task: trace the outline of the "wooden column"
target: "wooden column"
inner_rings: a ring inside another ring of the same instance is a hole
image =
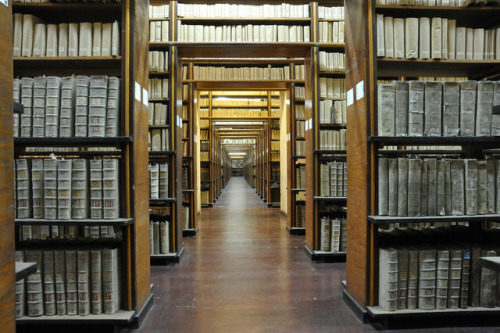
[[[315,231],[315,216],[317,215],[314,208],[314,202],[313,198],[316,186],[316,176],[313,150],[315,149],[316,137],[314,122],[314,118],[316,118],[313,114],[314,110],[314,106],[313,102],[314,96],[317,96],[317,86],[314,82],[314,78],[317,77],[315,59],[316,57],[317,47],[311,48],[311,52],[306,55],[304,60],[305,64],[305,115],[306,129],[305,133],[306,145],[305,151],[306,161],[306,217],[305,215],[306,233],[305,239],[306,241],[306,245],[310,251],[314,251],[316,242]]]
[[[13,91],[12,36],[12,23],[11,0],[8,7],[0,3],[0,19],[2,23],[0,27],[0,69],[0,181],[0,322],[2,327],[1,332],[15,332],[15,262],[14,251],[15,247],[14,226],[14,179],[13,138]]]

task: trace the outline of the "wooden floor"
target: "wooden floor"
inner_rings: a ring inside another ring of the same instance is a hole
[[[199,232],[195,238],[185,239],[185,255],[178,265],[152,267],[151,277],[154,288],[155,304],[139,330],[123,330],[128,333],[179,332],[239,332],[368,332],[377,331],[370,325],[362,324],[342,300],[342,282],[345,278],[345,263],[313,263],[303,252],[304,236],[290,236],[285,227],[285,219],[276,208],[268,208],[241,176],[231,179],[214,207],[203,209]],[[428,332],[488,332],[492,329],[465,328],[448,329],[424,330]]]

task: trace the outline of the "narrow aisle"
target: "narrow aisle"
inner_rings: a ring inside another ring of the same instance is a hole
[[[203,209],[200,227],[197,237],[185,239],[185,254],[179,265],[152,267],[152,280],[154,284],[155,304],[139,332],[306,332],[361,331],[363,326],[348,309],[342,300],[341,280],[345,278],[345,263],[321,264],[311,262],[304,253],[303,247],[304,237],[289,236],[285,228],[285,218],[277,208],[269,209],[242,177],[233,177],[213,208]]]

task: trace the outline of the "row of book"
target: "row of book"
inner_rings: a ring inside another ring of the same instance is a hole
[[[500,161],[493,160],[458,159],[416,158],[378,158],[378,214],[393,216],[439,216],[454,215],[454,216],[491,214],[500,212]]]
[[[111,23],[91,22],[48,24],[43,23],[39,18],[30,14],[26,14],[14,13],[13,24],[14,33],[13,38],[13,57],[83,57],[120,56],[120,32],[119,25],[117,21]]]
[[[396,18],[377,14],[377,56],[389,58],[426,59],[487,60],[500,60],[500,28],[492,29],[465,27],[458,27],[456,20],[438,17]]]
[[[59,77],[54,76],[29,78],[31,77],[15,78],[13,82],[13,102],[23,103],[24,111],[20,116],[14,114],[14,137],[113,137],[119,134],[120,94],[120,78],[97,75],[95,76]]]
[[[280,152],[278,151],[271,151],[270,158],[270,162],[280,162]]]
[[[339,101],[339,100],[333,101],[335,100],[321,100],[319,103],[319,120],[320,124],[340,124],[338,125],[346,124],[347,120],[346,113],[346,101],[344,100]]]
[[[271,140],[275,140],[279,141],[280,139],[280,130],[278,129],[273,129],[272,127],[271,132],[271,136],[270,134]]]
[[[378,134],[383,136],[495,136],[500,134],[500,116],[493,113],[493,108],[500,106],[500,81],[473,81],[451,82],[427,81],[396,81],[391,83],[378,85]]]
[[[271,141],[271,151],[278,151],[279,153],[280,147],[280,141]]]
[[[258,5],[236,4],[225,3],[207,4],[187,4],[179,3],[177,9],[178,10],[177,15],[180,17],[197,17],[220,18],[277,18],[306,18],[310,17],[309,4],[300,4],[296,5],[287,3],[277,4],[266,4]]]
[[[299,189],[304,189],[305,191],[306,185],[306,166],[303,164],[301,164],[297,166],[296,171],[296,188]]]
[[[486,5],[497,5],[500,3],[496,0],[376,0],[376,5],[390,5],[413,6],[427,6],[450,7],[464,7],[477,5],[481,6]]]
[[[320,251],[327,252],[337,253],[342,252],[346,252],[347,246],[347,218],[336,218],[332,219],[325,217],[327,218],[321,218],[320,223]]]
[[[318,27],[319,35],[319,43],[344,43],[345,37],[345,32],[344,34],[345,27],[345,23],[342,21],[326,22],[328,21],[321,21],[318,23],[319,29]]]
[[[305,228],[305,218],[306,212],[305,205],[303,204],[298,204],[295,206],[296,214],[295,218],[296,228]]]
[[[319,67],[320,71],[336,72],[340,71],[345,71],[345,53],[335,52],[319,51]]]
[[[148,106],[148,125],[168,125],[168,104],[156,103],[149,103]]]
[[[209,129],[200,129],[200,140],[209,140],[210,138],[210,133]]]
[[[346,129],[341,129],[337,130],[320,130],[319,137],[320,140],[319,145],[319,150],[346,150],[347,146],[345,145],[347,144],[346,137],[347,139],[346,133]]]
[[[305,124],[306,122],[302,120],[298,120],[300,121],[296,121],[295,134],[296,137],[301,138],[305,138]]]
[[[149,51],[148,53],[148,57],[149,71],[152,72],[164,72],[168,71],[169,65],[169,52],[163,51]]]
[[[119,159],[96,159],[88,161],[83,159],[63,160],[34,158],[36,159],[16,159],[16,202],[17,218],[24,219],[28,218],[43,219],[60,219],[64,220],[89,218],[94,219],[116,219],[120,217],[119,172]]]
[[[170,150],[170,130],[167,128],[162,128],[158,129],[149,129],[148,146],[148,151],[166,151]]]
[[[26,315],[31,317],[46,316],[73,316],[77,315],[84,316],[92,314],[109,314],[117,312],[121,307],[121,292],[120,255],[118,249],[83,249],[71,250],[53,249],[16,251],[16,261],[37,262],[37,271],[23,280],[16,282],[16,316],[21,317]]]
[[[329,19],[340,20],[344,20],[344,7],[342,6],[336,7],[332,7],[318,6],[318,18],[321,19]]]
[[[295,85],[294,91],[295,95],[295,99],[298,100],[305,100],[306,95],[305,94],[305,87],[301,86]]]
[[[320,164],[320,196],[327,197],[347,197],[347,162],[343,161],[334,161],[330,162],[324,162]]]
[[[170,253],[170,221],[150,221],[150,253],[153,255],[166,254]]]
[[[320,83],[319,90],[320,98],[346,99],[346,82],[345,78],[337,78],[319,77],[319,85]]]
[[[170,21],[166,20],[161,20],[163,21],[150,21],[149,26],[149,41],[152,42],[167,42],[171,40],[170,38],[169,29]]]
[[[297,140],[295,141],[296,145],[295,150],[295,155],[298,156],[305,156],[306,148],[306,142],[303,140]]]
[[[211,161],[210,160],[210,153],[208,152],[201,151],[200,154],[200,161],[207,162]]]
[[[236,67],[214,66],[201,66],[195,65],[193,68],[193,79],[198,80],[286,80],[290,79],[290,66],[276,67],[269,66],[263,67]]]
[[[212,116],[220,118],[228,118],[249,117],[268,117],[268,110],[256,109],[212,109]],[[271,115],[272,117],[277,116],[275,115]],[[279,111],[277,115],[279,118]],[[273,114],[275,113],[273,110]]]
[[[295,110],[295,119],[298,120],[305,120],[305,105],[301,104],[297,104],[294,106]]]
[[[149,81],[149,91],[148,89],[150,99],[168,99],[169,97],[169,87],[170,87],[168,78],[163,79],[161,78],[150,78]]]
[[[150,199],[162,199],[169,198],[169,167],[168,163],[150,163],[149,166],[150,195]]]
[[[292,43],[297,42],[310,42],[311,38],[311,30],[309,26],[285,25],[266,25],[262,24],[230,25],[200,25],[184,24],[180,21],[179,25],[178,36],[179,41],[192,42],[288,42]]]
[[[91,239],[122,239],[122,233],[120,227],[114,226],[71,226],[27,225],[21,225],[19,233],[19,241],[65,239],[68,240]]]
[[[379,306],[388,311],[393,311],[407,309],[421,309],[425,310],[444,309],[453,309],[473,307],[480,307],[493,308],[500,305],[497,289],[498,274],[490,269],[479,267],[479,256],[495,256],[498,250],[485,248],[468,244],[452,243],[439,245],[427,245],[383,247],[379,248],[378,300]]]
[[[149,5],[149,11],[148,9],[149,17],[149,18],[154,19],[158,19],[169,18],[170,16],[170,5],[168,4],[159,5],[155,4],[156,5]]]

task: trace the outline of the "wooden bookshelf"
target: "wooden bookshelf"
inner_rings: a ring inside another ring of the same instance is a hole
[[[53,75],[61,77],[72,75],[98,75],[119,76],[121,80],[119,88],[120,122],[118,126],[118,136],[99,138],[33,138],[21,137],[14,140],[16,156],[30,159],[37,156],[34,149],[49,148],[37,154],[39,158],[46,157],[52,150],[57,156],[59,147],[76,148],[75,152],[60,151],[60,156],[87,158],[111,156],[119,160],[120,211],[118,219],[101,220],[89,219],[78,220],[16,219],[15,225],[18,233],[25,225],[106,226],[114,226],[120,230],[122,237],[118,239],[99,240],[92,245],[101,248],[118,248],[120,264],[120,303],[118,312],[111,314],[80,316],[41,316],[36,318],[24,316],[17,319],[17,325],[47,325],[52,326],[75,325],[82,323],[97,325],[105,324],[117,327],[138,327],[153,304],[150,282],[149,262],[143,259],[149,257],[149,220],[147,208],[148,191],[147,176],[147,96],[142,93],[147,87],[147,73],[143,65],[147,60],[147,14],[147,4],[138,2],[124,1],[120,4],[33,3],[29,4],[12,3],[13,13],[33,14],[48,23],[79,22],[92,18],[94,22],[107,22],[118,21],[120,26],[120,57],[15,58],[14,71],[2,70],[5,75],[34,77],[44,75]],[[18,238],[16,246],[20,249],[25,247],[38,250],[58,246],[63,249],[86,246],[84,240],[57,240],[23,241]],[[3,91],[12,98],[12,90],[4,87]],[[0,131],[12,135],[11,128]],[[4,329],[10,331],[9,324],[6,320]],[[7,121],[1,123],[12,127],[12,123]],[[4,247],[11,243],[3,241]],[[12,193],[12,189],[1,193]],[[15,234],[7,231],[6,236]],[[8,151],[6,146],[1,152]],[[12,43],[5,41],[5,46]],[[9,253],[6,248],[2,253]],[[13,82],[7,79],[2,82]]]
[[[498,147],[499,143],[496,137],[403,137],[399,136],[387,137],[377,136],[378,90],[377,80],[408,80],[420,77],[467,77],[472,80],[489,79],[496,77],[500,71],[497,60],[473,61],[377,58],[377,35],[376,14],[397,18],[420,17],[440,17],[457,20],[457,26],[491,28],[498,25],[498,7],[434,7],[412,6],[381,6],[370,0],[346,1],[346,75],[348,95],[347,114],[349,128],[347,140],[347,162],[349,173],[347,208],[349,254],[347,258],[346,287],[344,298],[356,314],[365,320],[382,322],[388,326],[399,319],[407,320],[417,318],[438,326],[445,322],[454,325],[463,325],[465,318],[474,318],[498,324],[498,307],[489,309],[470,305],[462,309],[398,309],[394,311],[385,310],[379,300],[379,273],[383,270],[379,265],[379,249],[383,246],[397,246],[398,241],[404,240],[417,248],[425,242],[437,247],[439,243],[458,235],[461,242],[487,246],[489,241],[497,241],[498,234],[488,229],[488,221],[495,218],[496,214],[459,216],[381,216],[378,211],[379,199],[378,171],[380,158],[404,156],[410,152],[418,157],[456,154],[463,158],[483,158]],[[459,149],[449,150],[443,149],[433,150],[425,146],[460,146]],[[427,232],[417,232],[425,225],[430,226]],[[396,150],[384,150],[384,146],[394,146]],[[409,229],[404,233],[404,225]],[[407,145],[416,147],[407,149]]]

